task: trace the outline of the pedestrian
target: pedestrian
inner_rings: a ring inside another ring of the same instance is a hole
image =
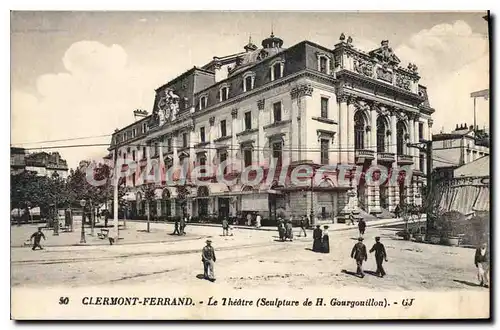
[[[293,225],[291,220],[288,220],[286,223],[286,238],[290,239],[290,241],[293,241]]]
[[[366,246],[362,243],[363,239],[363,237],[359,237],[357,242],[354,246],[351,252],[351,258],[355,259],[357,267],[356,274],[362,276],[360,277],[364,278],[364,274],[362,265],[363,261],[367,261],[367,255]]]
[[[180,235],[179,226],[179,220],[176,216],[175,218],[174,227],[174,231],[172,235]]]
[[[325,253],[329,253],[330,251],[329,239],[328,230],[329,226],[325,225],[324,227],[322,239],[322,252]]]
[[[355,225],[354,220],[354,215],[352,211],[351,211],[349,215],[349,225]]]
[[[225,216],[223,220],[222,220],[223,236],[227,236],[229,235],[228,230],[229,232],[229,223],[227,218]]]
[[[395,209],[394,211],[396,218],[399,218],[400,217],[401,209],[400,204],[398,204]]]
[[[185,231],[184,230],[186,223],[186,217],[187,216],[183,215],[180,220],[180,229],[179,227],[180,232],[179,235],[185,235]]]
[[[366,226],[366,222],[365,222],[364,218],[360,218],[360,220],[358,222],[358,227],[360,235],[361,236],[363,236],[365,233]]]
[[[247,216],[247,225],[250,226],[251,226],[252,220],[252,218],[251,213],[248,213]]]
[[[480,282],[480,286],[488,288],[489,286],[489,253],[487,243],[483,243],[481,246],[476,249],[474,261],[476,267],[478,271],[478,279]]]
[[[384,259],[387,263],[387,256],[386,251],[384,246],[380,241],[380,237],[376,236],[378,237],[375,237],[375,243],[369,252],[371,253],[375,251],[375,257],[377,266],[376,273],[377,276],[383,277],[387,274],[386,273],[383,267],[383,263]]]
[[[42,237],[45,241],[45,236],[42,231],[42,227],[39,227],[37,232],[33,233],[30,238],[30,243],[32,239],[34,241],[32,249],[33,250],[35,250],[38,246],[42,251],[43,249],[43,248],[40,243]]]
[[[214,268],[214,264],[216,260],[215,252],[213,247],[211,245],[212,241],[211,240],[207,240],[206,242],[206,246],[203,248],[202,253],[202,260],[204,267],[204,278],[209,280],[213,282],[214,280],[215,282]]]
[[[262,221],[261,215],[257,213],[256,220],[256,228],[260,228],[261,226],[261,219]]]
[[[304,233],[304,237],[307,237],[307,234],[305,229],[307,225],[306,222],[305,217],[302,217],[300,221],[300,228],[299,237],[301,237],[302,233]]]
[[[279,237],[281,241],[284,241],[285,239],[286,232],[284,223],[281,217],[279,218],[278,219],[278,229]]]
[[[313,246],[312,250],[315,252],[321,252],[322,250],[322,237],[323,235],[320,225],[316,225],[316,229],[314,229],[313,234]]]

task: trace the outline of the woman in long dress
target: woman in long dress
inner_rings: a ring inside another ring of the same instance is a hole
[[[320,225],[317,225],[313,232],[313,246],[312,250],[315,252],[322,252],[322,235],[323,237],[322,231],[320,227]]]
[[[329,239],[328,230],[329,226],[324,226],[322,241],[322,252],[324,253],[328,253],[330,252]]]

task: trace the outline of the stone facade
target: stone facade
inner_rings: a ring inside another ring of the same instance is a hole
[[[307,213],[329,221],[336,221],[361,210],[377,215],[384,209],[392,211],[401,200],[410,203],[420,203],[419,186],[426,169],[421,164],[419,152],[406,144],[430,139],[431,115],[434,111],[429,105],[426,88],[418,84],[418,70],[413,63],[404,68],[385,40],[377,50],[365,54],[352,47],[352,38],[340,41],[331,49],[306,41],[285,49],[281,39],[272,35],[262,42],[263,48],[247,44],[244,52],[224,57],[215,57],[213,61],[201,68],[193,68],[156,90],[155,101],[151,115],[114,133],[110,151],[116,150],[120,159],[132,159],[143,165],[152,161],[165,168],[202,165],[219,166],[224,160],[233,162],[226,175],[236,180],[229,186],[216,180],[216,172],[209,172],[202,177],[212,184],[205,187],[190,182],[165,187],[159,179],[157,214],[173,216],[184,210],[196,217],[223,214],[244,217],[247,212],[257,211],[267,218],[282,214],[297,217]],[[376,164],[391,168],[406,165],[412,166],[413,176],[409,185],[367,185],[362,177],[358,185],[351,179],[346,186],[337,182],[339,172],[335,170],[336,163],[348,165],[354,172],[357,167],[365,170]],[[306,163],[316,169],[323,165],[331,165],[333,170],[316,183],[295,186],[289,179],[279,181],[280,175],[290,176],[291,170]],[[264,169],[263,182],[255,186],[244,186],[240,176],[248,163]],[[126,178],[126,184],[134,191],[139,191],[142,183],[141,170]],[[165,199],[169,199],[170,211],[165,214]],[[270,164],[271,157],[279,158],[279,164]],[[221,78],[222,67],[228,71],[227,77]],[[182,185],[184,194],[177,193]],[[140,204],[141,193],[136,195]]]

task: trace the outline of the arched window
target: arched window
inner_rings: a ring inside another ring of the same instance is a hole
[[[355,120],[354,132],[355,130],[355,148],[356,150],[365,148],[364,138],[365,130],[365,123],[361,112],[357,111],[355,115],[354,122]]]
[[[200,97],[199,108],[200,110],[205,108],[207,107],[207,103],[208,97],[204,95]]]
[[[380,116],[377,119],[377,134],[376,132],[377,140],[377,152],[385,152],[385,148],[386,130],[386,125],[384,117]]]
[[[405,154],[404,145],[405,147],[404,139],[405,131],[405,126],[403,122],[401,121],[400,120],[397,124],[397,153],[398,155],[402,155]]]
[[[255,73],[251,72],[248,72],[243,75],[243,88],[244,92],[247,92],[253,89],[254,89],[255,79]]]
[[[229,88],[226,86],[222,87],[220,90],[219,96],[220,94],[220,100],[221,102],[227,100],[229,96]]]

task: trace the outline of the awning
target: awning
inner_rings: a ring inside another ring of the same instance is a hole
[[[473,207],[474,212],[475,211],[490,211],[490,194],[489,187],[481,187],[479,193]]]
[[[223,183],[209,183],[207,186],[209,190],[209,195],[220,195],[225,193],[230,192],[230,191],[227,185]]]

